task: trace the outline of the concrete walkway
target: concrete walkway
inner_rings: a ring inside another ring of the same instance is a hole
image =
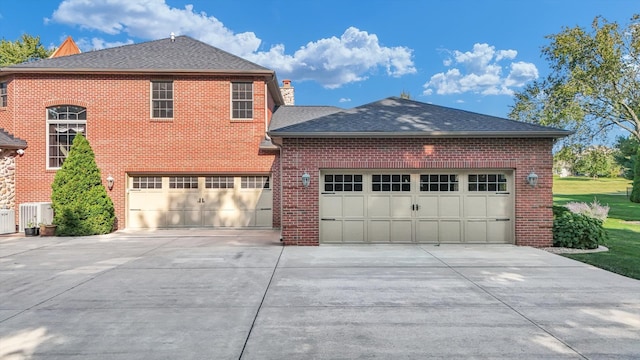
[[[277,231],[161,231],[149,232],[121,232],[104,236],[73,238],[0,238],[0,359],[446,359],[638,359],[640,355],[640,282],[533,248],[497,245],[390,245],[281,247]]]

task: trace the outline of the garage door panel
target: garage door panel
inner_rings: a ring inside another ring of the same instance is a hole
[[[502,243],[509,243],[510,241],[511,221],[487,221],[487,230],[488,236],[493,242]]]
[[[388,220],[368,220],[368,226],[367,233],[369,241],[373,243],[387,243],[391,241],[390,233],[391,231],[391,222]]]
[[[360,243],[365,241],[365,220],[345,220],[341,223],[343,223],[343,236],[344,242],[356,243]]]
[[[320,214],[321,218],[325,217],[336,218],[343,218],[343,197],[339,196],[328,195],[324,195],[322,201],[321,205]]]
[[[462,242],[462,232],[463,230],[462,225],[462,221],[458,220],[440,220],[439,225],[439,231],[438,235],[441,243],[458,243]]]
[[[390,197],[391,211],[390,215],[392,219],[405,218],[411,218],[413,209],[412,205],[414,204],[413,200],[413,196],[409,195],[396,195]]]
[[[417,205],[419,205],[418,214],[417,214],[419,218],[437,218],[439,211],[439,196],[435,195],[421,195],[417,197]]]
[[[466,217],[480,217],[482,218],[487,216],[487,199],[485,195],[468,195],[465,200],[464,209]]]
[[[199,200],[201,197],[199,192],[190,189],[181,191],[179,190],[173,190],[167,193],[167,197],[168,209],[172,210],[185,209],[191,209],[200,206]]]
[[[235,204],[234,189],[229,189],[211,190],[207,189],[203,195],[202,194],[203,201],[201,205],[203,209],[211,210],[224,209],[233,209],[237,206]]]
[[[353,196],[345,196],[343,204],[343,216],[346,218],[362,218],[365,214],[365,201],[364,196],[360,195]]]
[[[164,217],[165,211],[145,210],[134,210],[129,211],[129,222],[128,226],[131,228],[147,228],[152,229],[165,227]]]
[[[439,201],[437,207],[439,210],[439,218],[461,218],[463,214],[462,215],[461,208],[462,208],[461,201],[461,196],[446,196],[442,195],[444,196],[440,196]]]
[[[427,220],[419,219],[416,224],[416,241],[420,243],[437,243],[439,238],[439,220]]]
[[[384,218],[389,218],[391,213],[391,207],[390,196],[385,196],[373,195],[369,197],[367,211],[368,209],[368,216],[371,218],[377,218],[375,217]]]
[[[321,221],[322,230],[321,233],[321,241],[325,243],[335,243],[342,242],[342,235],[343,231],[342,226],[342,221],[325,221]]]
[[[411,220],[407,220],[399,221],[395,220],[391,222],[390,230],[391,232],[390,238],[390,242],[399,242],[403,243],[412,242],[413,236],[413,229],[412,231],[413,221]]]
[[[480,220],[476,221],[470,220],[466,222],[466,227],[465,231],[466,235],[465,242],[473,243],[482,242],[487,242],[487,222]]]
[[[159,211],[168,209],[167,201],[166,197],[162,192],[154,191],[129,191],[129,200],[130,208],[138,211],[143,210]]]
[[[503,195],[494,195],[487,198],[487,217],[506,218],[510,218],[510,197]]]

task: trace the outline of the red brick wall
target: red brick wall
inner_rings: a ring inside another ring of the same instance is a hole
[[[258,147],[265,134],[265,115],[270,120],[271,108],[265,113],[265,92],[264,79],[259,77],[180,76],[124,75],[18,75],[13,82],[13,92],[11,102],[19,111],[13,114],[14,134],[27,141],[28,145],[25,155],[17,159],[17,203],[50,200],[51,186],[56,170],[46,170],[46,107],[67,104],[87,107],[87,137],[96,155],[96,160],[104,180],[110,173],[115,179],[115,185],[109,193],[114,203],[120,229],[125,226],[126,173],[130,172],[199,174],[204,173],[222,173],[231,174],[271,172],[276,153],[259,153]],[[170,120],[150,119],[150,80],[169,79],[174,81],[174,118]],[[230,81],[254,81],[254,119],[250,121],[231,121]]]
[[[4,129],[6,132],[13,133],[13,108],[12,94],[14,86],[13,87],[14,82],[12,81],[13,77],[9,76],[0,78],[0,82],[7,82],[7,99],[8,99],[6,107],[0,107],[0,128]]]
[[[414,168],[467,169],[513,169],[515,188],[515,241],[517,245],[541,247],[552,245],[552,139],[518,139],[284,139],[280,161],[282,169],[282,234],[285,245],[319,245],[319,196],[318,185],[320,170],[334,168],[390,169]],[[525,178],[533,169],[539,176],[538,187],[532,188],[525,182]],[[302,187],[300,177],[305,171],[311,174],[311,185],[307,188]]]

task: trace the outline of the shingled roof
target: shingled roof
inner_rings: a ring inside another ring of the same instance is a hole
[[[4,129],[0,128],[0,148],[7,149],[23,149],[27,147],[26,141],[15,137],[4,130]]]
[[[286,121],[278,119],[277,124],[290,123],[279,127],[270,127],[269,136],[278,138],[305,137],[317,138],[326,137],[494,137],[527,137],[558,138],[570,135],[570,131],[528,123],[425,103],[396,97],[390,97],[385,99],[350,109],[310,118],[305,121],[296,121],[290,118]],[[295,116],[295,111],[283,114],[284,117]],[[279,109],[274,115],[274,120],[278,114]]]
[[[88,52],[68,56],[44,59],[11,66],[0,69],[3,72],[134,72],[210,72],[243,73],[276,74],[271,70],[187,36],[178,36],[173,40],[169,38]]]

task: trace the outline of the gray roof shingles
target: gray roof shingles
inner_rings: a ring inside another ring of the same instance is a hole
[[[429,104],[397,97],[390,97],[382,100],[350,109],[307,118],[303,121],[278,121],[276,126],[270,126],[269,135],[273,137],[346,137],[369,136],[417,136],[480,137],[545,137],[556,138],[571,135],[569,131],[456,109]],[[292,110],[286,117],[296,116]],[[274,115],[275,120],[279,110]]]
[[[15,149],[23,149],[27,147],[26,141],[15,137],[0,127],[0,148]]]
[[[1,71],[36,71],[40,69],[54,69],[58,71],[103,71],[107,70],[128,71],[217,71],[273,73],[273,71],[234,55],[187,36],[176,36],[174,42],[169,38],[94,51],[67,56],[46,59],[5,67]]]

